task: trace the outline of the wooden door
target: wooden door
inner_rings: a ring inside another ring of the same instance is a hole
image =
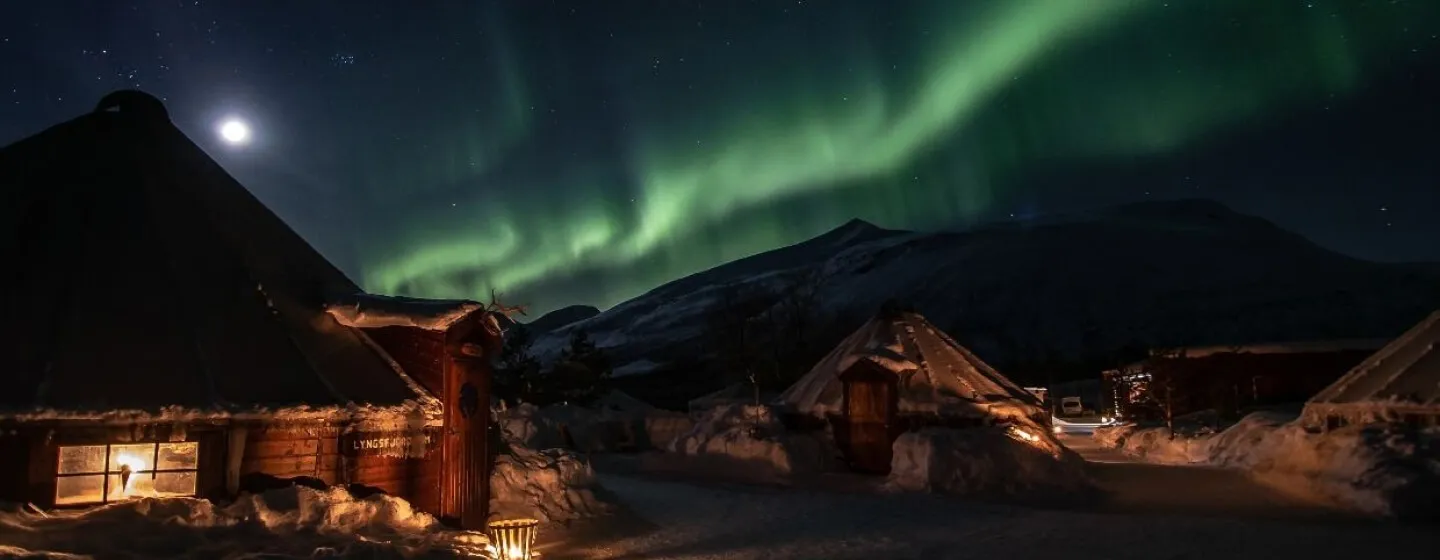
[[[853,468],[862,472],[888,473],[891,466],[893,440],[891,436],[891,426],[894,419],[895,388],[893,380],[877,376],[857,376],[857,378],[844,381],[845,393],[845,417],[847,422],[848,442],[847,456]]]
[[[439,517],[443,522],[469,530],[484,530],[488,515],[490,460],[488,443],[490,378],[487,362],[473,353],[462,352],[447,356],[445,369],[444,422],[441,446],[442,465],[440,470]]]

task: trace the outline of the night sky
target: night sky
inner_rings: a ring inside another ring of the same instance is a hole
[[[894,228],[947,229],[1080,207],[1157,198],[1206,197],[1255,213],[1349,255],[1384,261],[1440,261],[1440,0],[942,0],[474,1],[56,0],[0,4],[0,143],[12,142],[90,110],[104,92],[140,87],[165,100],[177,125],[337,264],[372,292],[486,299],[492,286],[539,312],[576,302],[606,307],[678,277],[739,257],[806,239],[856,217]],[[217,127],[228,117],[249,123],[253,142],[239,147],[221,142]]]

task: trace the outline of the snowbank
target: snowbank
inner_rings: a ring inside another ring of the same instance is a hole
[[[1302,491],[1355,510],[1375,515],[1412,519],[1440,519],[1440,433],[1432,429],[1428,432],[1379,425],[1347,427],[1322,433],[1308,431],[1298,422],[1283,422],[1276,418],[1252,415],[1212,439],[1209,463],[1219,466],[1248,469],[1260,475],[1261,480],[1289,489]]]
[[[498,455],[491,478],[491,515],[502,517],[531,517],[546,522],[561,522],[609,514],[612,510],[611,505],[601,497],[606,496],[589,462],[572,452],[564,449],[535,450],[511,445],[509,451]]]
[[[1043,433],[1016,427],[985,427],[965,429],[930,428],[903,434],[894,442],[891,472],[885,486],[894,490],[934,492],[975,496],[1034,497],[1074,494],[1088,490],[1090,485],[1084,473],[1083,460]]]
[[[527,403],[510,409],[496,412],[496,419],[508,439],[532,449],[567,448],[586,453],[598,453],[663,448],[681,431],[688,429],[691,423],[683,414],[649,408],[617,408],[603,405],[599,408],[556,405],[541,408]]]
[[[550,416],[565,416],[527,404],[506,410],[494,411],[505,451],[497,455],[491,478],[491,516],[531,517],[547,522],[560,522],[607,514],[612,510],[603,498],[608,495],[599,484],[592,466],[585,458],[566,446],[570,443],[559,427],[564,425]]]
[[[1285,491],[1296,493],[1368,514],[1391,517],[1432,519],[1440,518],[1440,433],[1433,429],[1425,431],[1380,425],[1352,426],[1326,432],[1310,432],[1290,414],[1256,412],[1218,434],[1169,439],[1162,428],[1137,429],[1125,427],[1096,431],[1096,441],[1152,462],[1203,464],[1245,470],[1255,475],[1257,479]]]
[[[1136,426],[1132,424],[1124,424],[1120,425],[1096,428],[1092,433],[1092,437],[1100,446],[1108,448],[1118,448],[1122,445],[1123,439],[1135,430]]]
[[[1202,434],[1192,435],[1177,431],[1175,437],[1171,439],[1169,429],[1162,427],[1138,427],[1134,425],[1123,425],[1096,429],[1092,437],[1104,447],[1119,449],[1130,455],[1152,463],[1178,465],[1207,463],[1209,456],[1210,434]]]
[[[504,440],[511,445],[534,449],[564,448],[565,443],[554,421],[544,415],[539,407],[527,403],[514,407],[495,411],[495,420]]]
[[[144,557],[207,558],[311,558],[321,556],[339,558],[464,558],[463,549],[484,546],[483,536],[442,528],[434,517],[416,511],[404,500],[378,494],[358,500],[340,487],[320,491],[299,485],[246,496],[223,508],[205,500],[189,498],[142,499],[86,509],[41,513],[13,507],[0,511],[0,557],[39,558]]]
[[[715,408],[702,416],[689,431],[675,438],[666,448],[671,452],[716,463],[727,463],[739,469],[758,469],[763,472],[782,476],[826,471],[834,467],[838,451],[826,435],[819,433],[787,433],[773,408],[761,405],[734,404]]]
[[[668,449],[672,442],[688,433],[694,428],[695,422],[689,415],[677,412],[660,410],[654,410],[647,414],[644,421],[647,439],[651,446],[661,449]]]

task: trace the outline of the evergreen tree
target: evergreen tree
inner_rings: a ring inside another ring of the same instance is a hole
[[[495,373],[493,390],[498,397],[512,404],[520,402],[538,402],[537,387],[539,383],[540,363],[531,353],[532,337],[528,328],[521,324],[516,324],[506,331],[505,341]]]
[[[550,400],[568,402],[579,404],[588,404],[603,394],[607,387],[611,372],[611,366],[608,358],[603,351],[599,349],[584,330],[578,329],[572,332],[568,347],[563,351],[559,360],[547,376],[544,391]]]

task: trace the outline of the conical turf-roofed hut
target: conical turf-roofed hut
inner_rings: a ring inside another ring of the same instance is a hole
[[[838,445],[857,468],[882,472],[890,469],[892,444],[903,431],[926,426],[967,426],[1001,424],[1022,424],[1036,429],[1048,424],[1048,416],[1038,398],[995,370],[917,313],[888,307],[836,346],[827,356],[780,396],[778,403],[803,416],[827,419],[834,431]]]
[[[140,496],[230,496],[254,479],[301,477],[373,487],[410,499],[423,509],[467,526],[482,525],[488,496],[488,353],[498,348],[501,332],[484,306],[473,302],[409,300],[366,295],[174,126],[161,102],[141,92],[123,91],[106,96],[93,112],[0,149],[0,260],[8,264],[0,279],[0,352],[7,360],[0,368],[0,498],[46,506],[93,504]]]

